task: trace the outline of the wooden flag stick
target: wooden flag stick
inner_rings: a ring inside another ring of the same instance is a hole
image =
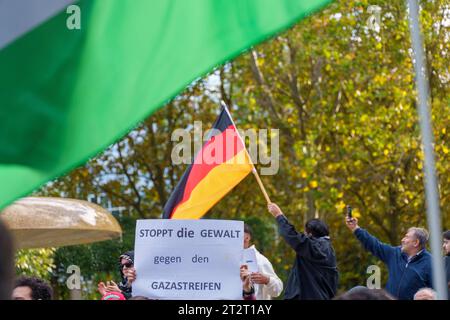
[[[255,177],[268,205],[271,201],[259,175],[247,149],[243,140],[238,131],[237,132],[238,136],[242,143],[249,159],[252,166],[252,172]],[[226,111],[233,125],[236,129],[237,131],[237,128],[225,102],[221,100],[222,105]]]
[[[253,173],[263,194],[268,205],[269,203],[270,205],[271,201],[262,182],[258,173],[254,165],[253,166],[252,173]]]

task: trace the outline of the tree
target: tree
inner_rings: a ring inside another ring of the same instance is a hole
[[[23,249],[18,251],[16,255],[16,275],[22,275],[38,277],[49,281],[53,270],[55,266],[53,256],[56,249]]]

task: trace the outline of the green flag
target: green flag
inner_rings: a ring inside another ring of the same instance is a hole
[[[7,0],[0,2],[0,208],[49,181],[82,164],[130,131],[133,127],[175,96],[194,80],[250,47],[285,29],[326,4],[331,0],[94,0],[89,1],[49,0],[31,1]]]

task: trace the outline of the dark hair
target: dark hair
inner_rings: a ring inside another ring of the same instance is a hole
[[[14,271],[14,251],[12,239],[9,232],[0,220],[0,300],[10,300],[13,287]]]
[[[322,220],[318,219],[312,219],[308,221],[307,221],[305,225],[305,230],[307,233],[311,233],[313,237],[317,238],[327,236],[329,235],[329,230],[327,225]]]
[[[43,280],[35,277],[22,277],[17,279],[15,284],[15,288],[20,287],[29,287],[32,293],[31,294],[32,300],[52,300],[53,295],[53,291],[51,287]]]
[[[443,233],[443,238],[447,240],[450,240],[450,230],[448,230]]]
[[[251,228],[246,222],[244,225],[244,233],[248,233],[253,239],[253,233]]]
[[[342,294],[333,300],[395,300],[395,298],[382,289],[370,289],[366,287],[361,286],[357,286]]]

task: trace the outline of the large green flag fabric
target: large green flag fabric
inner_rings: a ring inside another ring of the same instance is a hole
[[[23,9],[16,6],[24,1],[7,0],[0,3],[0,208],[51,180],[82,164],[120,138],[196,79],[250,47],[287,28],[296,22],[327,4],[330,0],[96,0],[87,1],[53,0],[37,1],[41,6],[34,6],[30,3]],[[80,22],[80,29],[67,28],[73,21]],[[35,15],[28,20],[25,11],[31,7]],[[65,10],[73,3],[79,10]]]

